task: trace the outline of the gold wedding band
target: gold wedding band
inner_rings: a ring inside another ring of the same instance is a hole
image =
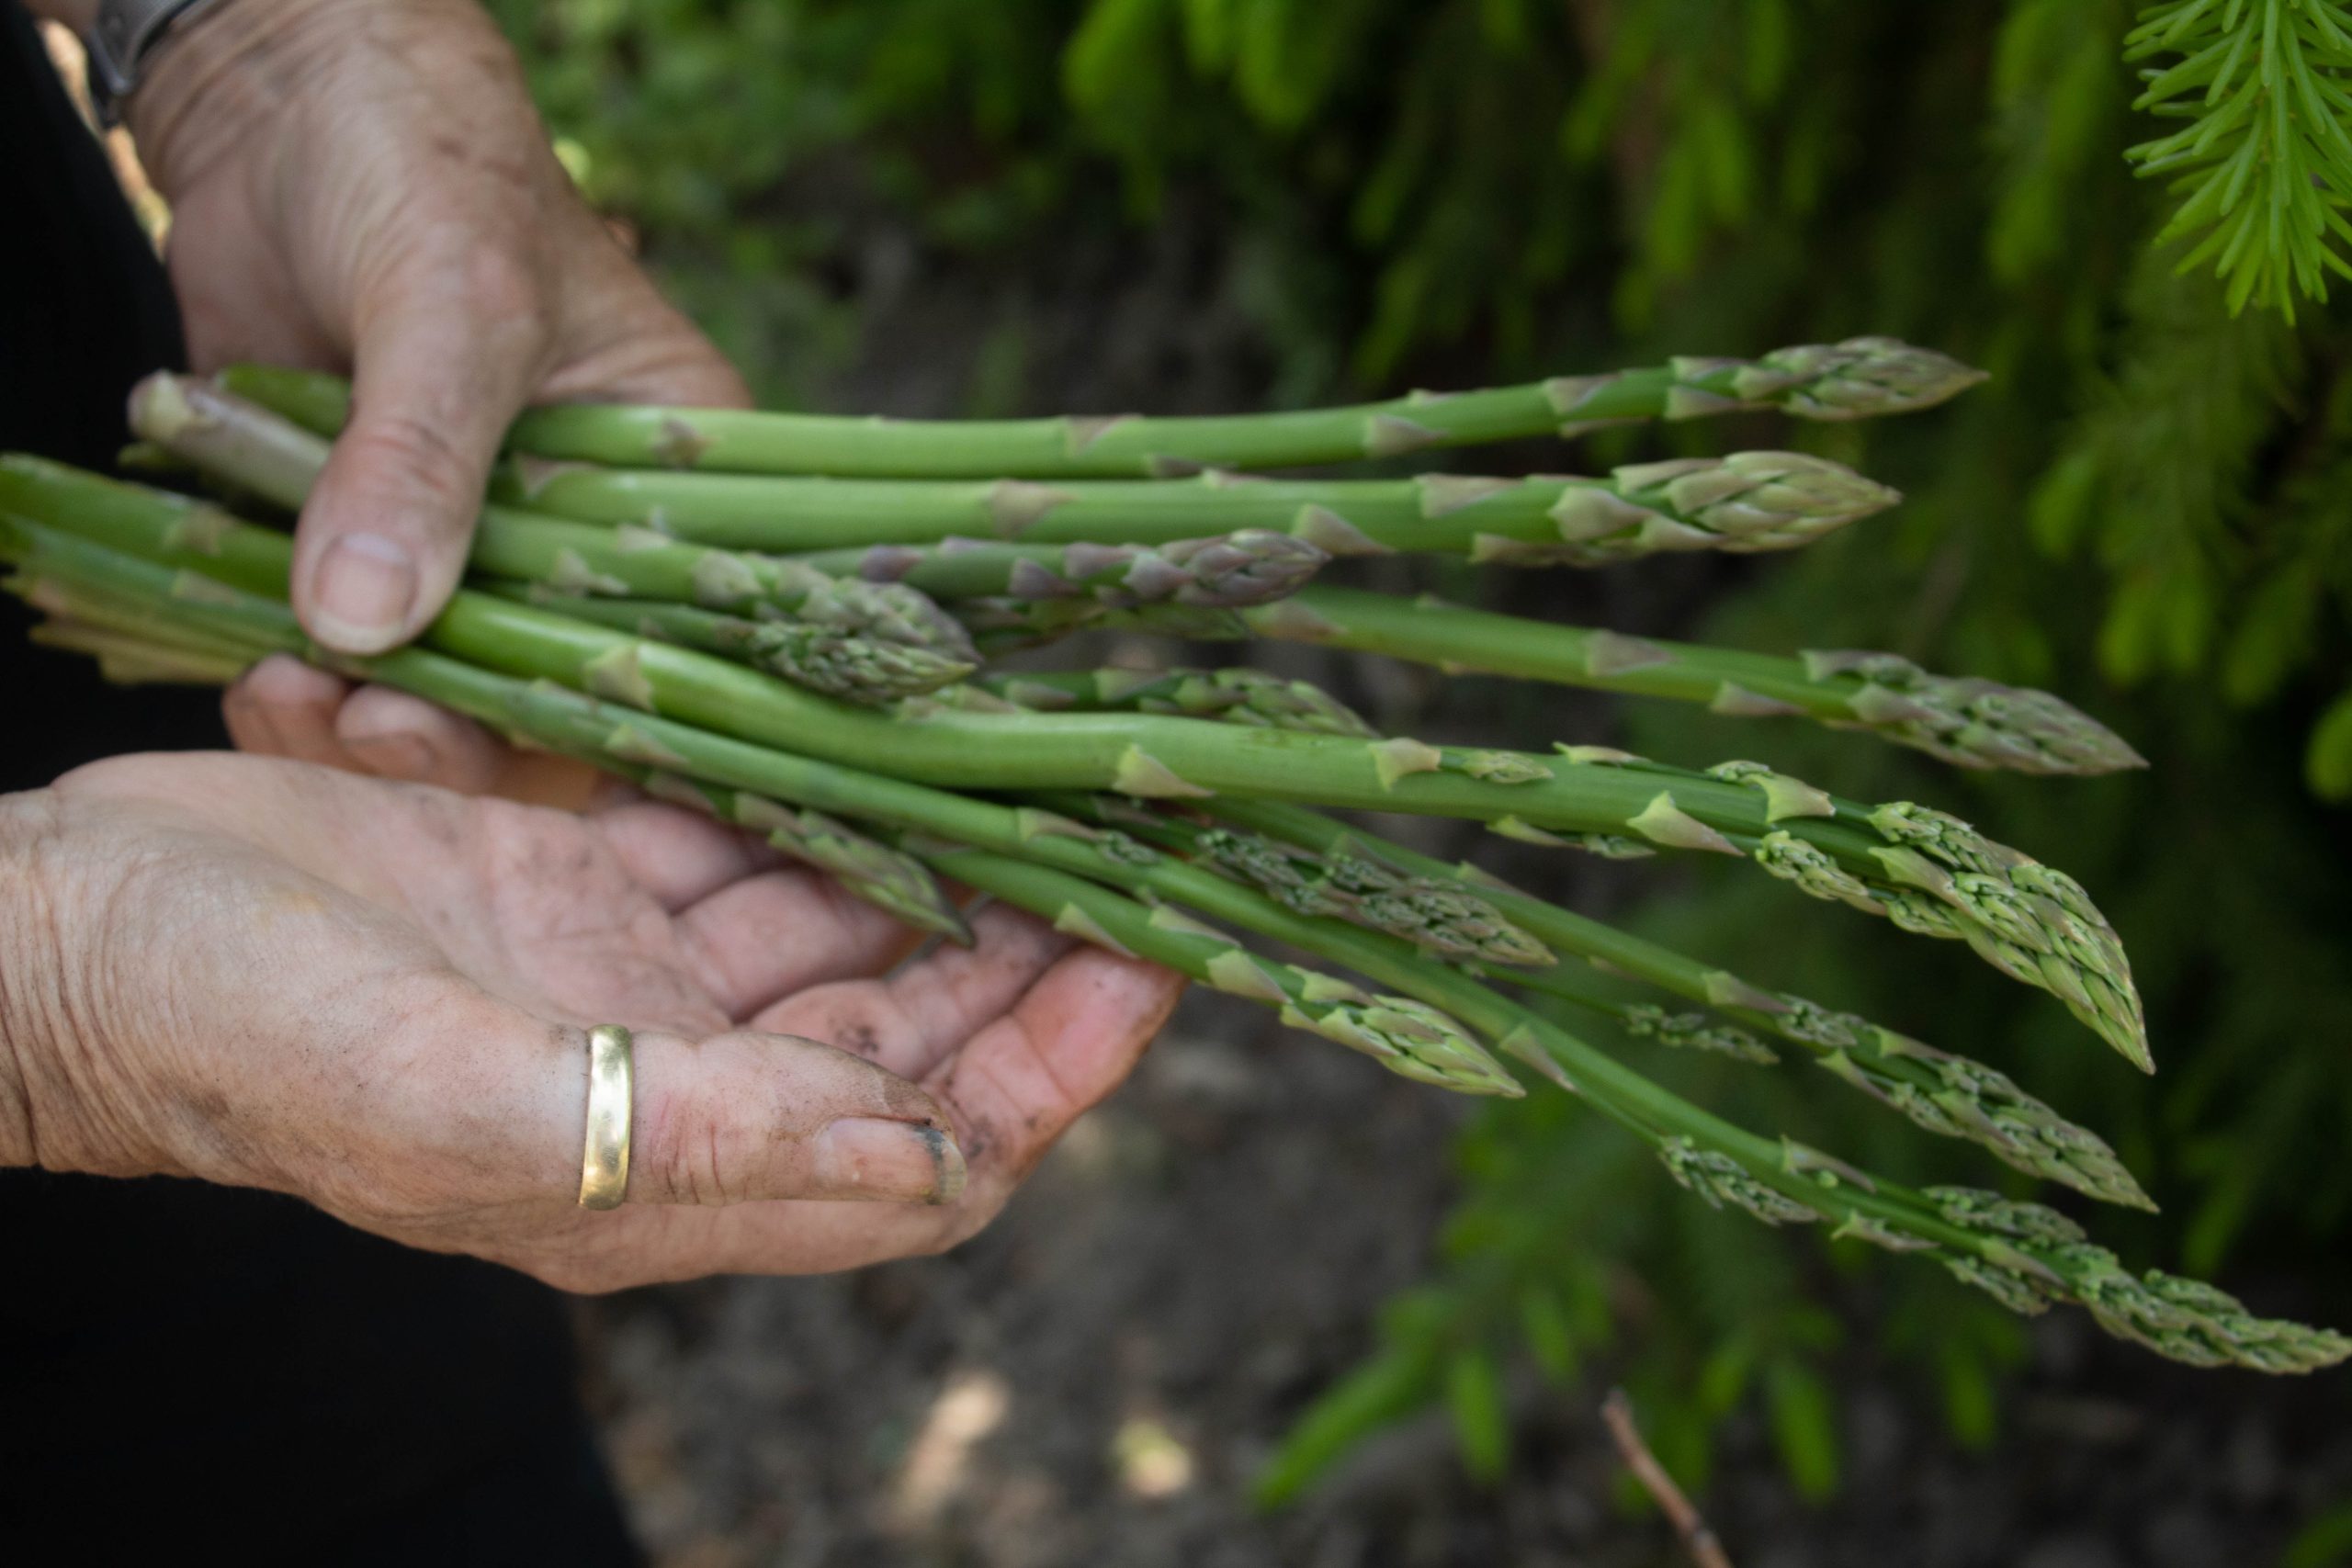
[[[578,1204],[590,1210],[610,1210],[622,1205],[628,1183],[633,1106],[633,1041],[630,1030],[605,1024],[588,1032],[588,1081],[585,1139]]]

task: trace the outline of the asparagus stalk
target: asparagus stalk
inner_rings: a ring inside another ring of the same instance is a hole
[[[933,699],[984,710],[1137,712],[1216,719],[1237,724],[1376,739],[1380,733],[1351,708],[1310,682],[1286,680],[1238,665],[1216,669],[1173,668],[1154,672],[1111,669],[1069,672],[1027,672],[1012,675],[982,675],[964,688],[938,694]]]
[[[872,765],[924,784],[997,789],[1107,789],[1139,797],[1205,798],[1224,792],[1347,807],[1464,817],[1546,831],[1634,836],[1661,846],[1742,855],[1811,895],[1883,915],[1917,933],[1961,939],[2006,975],[2052,993],[2137,1066],[2150,1066],[2137,996],[2119,941],[2076,883],[1942,815],[1908,805],[1867,808],[1769,773],[1718,777],[1624,763],[1623,754],[1574,747],[1549,760],[1507,751],[1434,747],[1403,737],[1375,742],[1149,715],[929,712],[888,716],[842,707],[736,664],[470,592],[460,592],[427,635],[437,649],[497,670],[579,686],[742,737]],[[25,458],[0,461],[0,504],[264,594],[285,593],[288,541],[196,505]]]
[[[1666,1015],[1597,998],[1589,989],[1562,989],[1557,970],[1504,976],[1512,982],[1612,1012],[1632,1032],[1668,1044],[1711,1048],[1754,1061],[1753,1031],[1776,1037],[1929,1132],[1975,1142],[2014,1168],[2119,1205],[2154,1210],[2153,1201],[2105,1142],[2028,1093],[2004,1074],[1964,1056],[1949,1054],[1861,1018],[1755,985],[1743,977],[1518,890],[1465,863],[1455,866],[1298,807],[1227,797],[1204,804],[1206,814],[1232,827],[1314,853],[1369,859],[1430,882],[1453,882],[1480,897],[1502,918],[1549,947],[1710,1009],[1741,1027],[1733,1032],[1708,1026],[1702,1014]]]
[[[850,633],[795,617],[752,619],[661,600],[582,597],[550,590],[546,584],[492,581],[480,582],[482,591],[556,609],[577,618],[728,656],[815,692],[867,706],[938,692],[972,674],[978,666],[931,649]]]
[[[1050,641],[1101,619],[1110,610],[1171,605],[1193,614],[1220,614],[1284,597],[1301,586],[1330,558],[1316,546],[1283,534],[1246,530],[1235,534],[1178,540],[1157,546],[1080,544],[1049,546],[951,538],[932,546],[882,546],[787,557],[792,565],[842,578],[881,583],[904,582],[936,599],[950,601],[956,617],[981,640],[997,646]]]
[[[1770,408],[1810,420],[1849,420],[1932,407],[1982,379],[1984,375],[1941,355],[1882,337],[1858,337],[1839,344],[1783,348],[1756,360],[1678,357],[1660,367],[1457,393],[1423,393],[1349,407],[1230,416],[1155,418],[1129,415],[1001,421],[912,421],[713,410],[560,405],[526,411],[508,436],[514,451],[630,467],[670,467],[729,472],[949,478],[1171,477],[1211,468],[1265,468],[1335,463],[1540,435],[1573,436],[1604,425]],[[233,389],[334,427],[348,391],[304,373],[243,367],[223,376]]]
[[[1204,640],[1229,640],[1247,637],[1250,632],[1236,610],[1159,604],[1131,612],[1046,601],[1012,601],[1001,599],[987,603],[967,602],[948,606],[967,630],[983,658],[990,659],[1046,645],[1083,629],[1126,626],[1165,636]]]
[[[623,469],[526,459],[503,466],[493,484],[494,498],[556,514],[611,524],[636,524],[709,545],[781,552],[919,542],[970,534],[1043,543],[1105,541],[1159,545],[1204,532],[1256,529],[1287,533],[1338,556],[1432,552],[1523,565],[1597,566],[1661,552],[1713,549],[1744,554],[1793,547],[1894,503],[1897,493],[1829,460],[1782,451],[1620,467],[1604,479],[1544,476],[1511,479],[1434,473],[1406,479],[1274,480],[1216,470],[1176,480],[883,480]]]
[[[2310,1371],[2352,1356],[2352,1339],[2295,1324],[2256,1318],[2214,1288],[2153,1271],[2136,1280],[2060,1214],[1961,1188],[1912,1193],[1784,1139],[1777,1146],[1679,1100],[1546,1021],[1391,939],[1286,914],[1238,886],[1071,824],[743,743],[542,685],[526,685],[413,649],[344,667],[556,741],[584,735],[606,756],[639,767],[650,758],[807,805],[1002,841],[999,855],[927,840],[922,853],[950,873],[1042,908],[1051,902],[1091,937],[1116,936],[1104,919],[1133,920],[1144,907],[1102,902],[1083,870],[1111,884],[1180,889],[1204,911],[1328,953],[1385,984],[1391,976],[1422,1010],[1443,1009],[1524,1057],[1549,1060],[1556,1076],[1658,1149],[1674,1179],[1714,1204],[1731,1203],[1771,1224],[1839,1219],[1838,1233],[1903,1250],[1930,1250],[1953,1272],[2021,1311],[2038,1312],[2053,1299],[2085,1303],[2104,1327],[2181,1359],[2280,1371]],[[303,652],[310,647],[284,605],[38,527],[0,527],[0,553],[35,570],[145,596],[159,616],[181,618],[212,633]],[[1272,1001],[1303,1000],[1248,954],[1167,908],[1145,914],[1136,936],[1174,930],[1219,946],[1192,955],[1204,965],[1218,961],[1228,987]],[[1345,1029],[1403,1053],[1453,1042],[1428,1012],[1373,1003],[1380,1016],[1351,1015]],[[1023,858],[1047,864],[1049,880],[1035,878]],[[1066,876],[1052,877],[1052,863],[1076,861]]]
[[[176,653],[216,665],[235,664],[237,674],[250,660],[242,642],[169,621],[159,623],[142,600],[59,581],[27,580],[11,590],[28,605],[50,618],[49,626],[110,640],[119,649],[136,641],[153,654]]]
[[[1312,586],[1279,604],[1241,611],[1238,619],[1256,636],[1389,655],[1461,673],[1484,673],[1702,703],[1716,713],[1740,716],[1806,716],[1836,728],[1868,730],[1960,766],[2048,774],[2086,774],[2144,766],[2144,761],[2114,733],[2051,694],[1979,680],[1936,676],[1893,654],[1810,650],[1793,659],[1623,636],[1457,606],[1427,596],[1411,601],[1359,590]],[[1216,634],[1217,626],[1148,610],[1121,616],[1122,624],[1190,637]]]
[[[659,597],[711,609],[771,610],[834,630],[925,649],[951,660],[977,662],[967,633],[919,592],[902,585],[841,580],[808,567],[760,555],[685,545],[643,530],[623,532],[549,519],[503,507],[486,506],[474,534],[471,561],[477,570],[493,576],[540,582],[564,593]],[[187,378],[159,372],[142,381],[131,395],[130,423],[146,439],[283,506],[300,509],[326,463],[328,442],[256,404]]]
[[[904,581],[940,600],[1082,599],[1111,609],[1169,603],[1198,607],[1236,608],[1286,597],[1305,584],[1330,557],[1314,544],[1281,533],[1246,529],[1231,533],[1171,540],[1149,546],[1082,542],[1066,545],[1018,544],[950,536],[928,547],[892,545],[799,554],[790,558],[831,575],[880,582]]]
[[[120,447],[116,454],[114,465],[118,471],[160,479],[184,478],[194,472],[182,459],[161,447],[143,441],[132,441]]]
[[[214,383],[226,392],[260,405],[315,434],[332,439],[340,435],[350,419],[352,387],[347,378],[327,373],[257,364],[243,364],[226,367],[213,377]]]

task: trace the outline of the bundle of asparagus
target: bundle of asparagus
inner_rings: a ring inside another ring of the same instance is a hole
[[[2052,695],[1935,675],[1890,655],[1820,651],[1790,658],[1679,645],[1308,583],[1332,556],[1412,551],[1517,564],[1601,565],[1663,551],[1785,549],[1891,504],[1894,492],[1823,459],[1775,452],[1619,468],[1606,478],[1266,479],[1242,473],[1742,408],[1840,420],[1930,406],[1980,378],[1942,355],[1871,339],[1352,408],[1228,418],[914,423],[681,410],[551,407],[518,421],[483,513],[468,584],[416,648],[357,660],[313,646],[287,607],[290,539],[218,503],[18,457],[0,458],[0,545],[14,592],[48,614],[42,639],[91,654],[120,680],[224,681],[276,651],[413,692],[755,831],[917,926],[963,938],[950,882],[1035,912],[1080,938],[1159,962],[1424,1082],[1472,1094],[1520,1096],[1523,1070],[1577,1095],[1657,1152],[1670,1178],[1712,1204],[1927,1256],[2022,1313],[2079,1303],[2107,1329],[2187,1361],[2301,1372],[2352,1355],[2352,1338],[2251,1314],[2213,1287],[2152,1270],[2135,1277],[2056,1210],[1968,1188],[1906,1189],[1796,1143],[1740,1128],[1669,1091],[1559,1021],[1600,1018],[1634,1039],[1767,1065],[1793,1051],[1932,1134],[1971,1141],[2014,1168],[2115,1204],[2154,1207],[2109,1146],[1990,1067],[1739,976],[1374,835],[1329,813],[1353,809],[1464,817],[1514,840],[1623,856],[1693,850],[1747,859],[1803,892],[1966,944],[2011,978],[2050,992],[2132,1063],[2151,1068],[2138,998],[2118,937],[2075,882],[1939,811],[1851,802],[1751,761],[1686,770],[1595,745],[1533,754],[1385,737],[1324,691],[1243,669],[989,673],[988,656],[1102,624],[1190,636],[1278,637],[1870,730],[1965,766],[2084,774],[2139,764],[2120,739]],[[141,440],[242,499],[299,508],[347,412],[348,389],[330,378],[244,367],[209,383],[159,376],[132,400]]]

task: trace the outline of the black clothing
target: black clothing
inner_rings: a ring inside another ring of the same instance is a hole
[[[580,1404],[562,1300],[518,1274],[471,1260],[421,1254],[351,1229],[288,1197],[173,1179],[116,1180],[0,1170],[0,1558],[23,1568],[222,1557],[243,1562],[605,1565],[638,1562]],[[180,330],[164,277],[56,79],[28,18],[12,0],[0,0],[0,446],[104,468],[122,438],[122,397],[141,373],[181,361]],[[107,688],[87,661],[29,647],[20,605],[0,599],[0,790],[37,786],[79,761],[119,751],[223,745],[211,694]]]

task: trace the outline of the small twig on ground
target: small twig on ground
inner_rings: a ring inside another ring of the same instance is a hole
[[[1636,1427],[1631,1401],[1622,1388],[1611,1391],[1602,1404],[1602,1416],[1625,1464],[1671,1522],[1696,1568],[1733,1568],[1728,1557],[1709,1526],[1649,1450]]]

